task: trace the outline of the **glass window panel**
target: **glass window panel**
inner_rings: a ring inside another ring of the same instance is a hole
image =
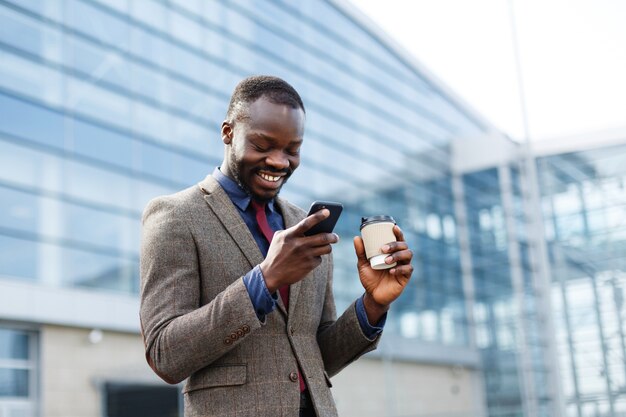
[[[137,293],[139,280],[138,273],[139,268],[138,261],[119,257],[66,248],[62,253],[62,273],[64,285],[83,287],[101,288],[119,291],[127,293]]]
[[[66,161],[66,165],[67,173],[65,177],[65,189],[67,193],[77,198],[82,199],[96,203],[115,206],[122,208],[131,209],[132,191],[132,183],[127,176],[73,161]]]
[[[29,397],[29,377],[30,371],[23,369],[6,369],[0,368],[0,398],[5,397]]]
[[[202,35],[203,31],[201,26],[194,21],[177,13],[170,13],[170,26],[172,35],[176,38],[185,43],[189,44],[193,47],[200,49],[202,48]]]
[[[68,134],[72,139],[73,143],[73,150],[78,154],[101,160],[128,168],[132,167],[133,151],[133,141],[129,136],[89,123],[74,118],[71,122]]]
[[[175,153],[170,149],[166,149],[146,143],[139,143],[139,169],[143,172],[156,176],[170,180],[176,179],[176,173],[174,161],[176,157]]]
[[[178,171],[181,173],[177,179],[184,183],[191,183],[199,181],[211,173],[214,167],[218,165],[222,161],[212,158],[210,162],[208,157],[206,162],[202,162],[195,159],[188,158],[181,155],[176,158],[176,163],[178,166]]]
[[[62,166],[61,161],[58,157],[3,141],[0,135],[0,181],[34,187],[43,187],[51,191],[60,191],[62,187]]]
[[[164,40],[155,36],[155,35],[137,27],[132,27],[131,46],[132,54],[154,63],[164,68],[172,68],[174,64],[171,61],[171,44]],[[148,3],[146,2],[134,2],[137,3]]]
[[[138,247],[134,246],[137,241],[137,235],[140,229],[138,218],[131,218],[127,215],[116,214],[70,204],[64,204],[61,211],[64,219],[63,223],[64,225],[63,237],[76,241],[87,242],[100,247],[107,247],[115,251],[123,251],[129,253],[137,253]]]
[[[43,102],[56,105],[60,105],[62,101],[62,77],[60,73],[55,70],[34,62],[0,50],[0,61],[2,64],[0,67],[0,86],[17,93],[22,94]]]
[[[0,186],[0,201],[3,201],[0,205],[0,227],[8,228],[31,232],[36,232],[38,229],[38,211],[37,196],[23,192],[18,191]]]
[[[130,29],[128,24],[120,19],[93,6],[81,1],[73,1],[69,2],[63,2],[65,9],[65,23],[71,27],[90,36],[95,37],[104,42],[122,49],[128,49],[130,37]]]
[[[130,128],[131,100],[126,96],[108,91],[97,85],[73,78],[68,77],[66,85],[67,89],[66,94],[66,107],[71,110],[123,128]]]
[[[8,8],[2,8],[0,11],[0,41],[34,55],[42,57],[56,62],[60,62],[61,48],[61,35],[57,29],[52,29],[43,25],[37,20],[18,13]],[[57,2],[45,2],[54,9]],[[24,3],[20,1],[20,6]]]
[[[0,131],[25,139],[56,147],[62,149],[64,142],[64,118],[61,114],[21,100],[0,94]]]
[[[124,88],[129,88],[130,82],[130,64],[117,52],[77,38],[66,36],[64,42],[63,52],[64,56],[64,64],[72,67],[81,72],[93,82],[102,80]]]
[[[164,6],[157,2],[149,0],[142,1],[130,1],[130,10],[133,17],[146,23],[160,30],[167,27],[167,22],[169,11]]]
[[[25,332],[0,328],[0,359],[10,359],[25,360],[29,359],[29,335]]]
[[[139,64],[131,63],[130,67],[133,91],[140,95],[150,98],[160,103],[171,103],[171,89],[176,82],[157,69],[144,66]]]
[[[26,240],[0,235],[0,275],[5,277],[32,280],[36,279],[37,271],[38,248],[36,243],[32,241]]]

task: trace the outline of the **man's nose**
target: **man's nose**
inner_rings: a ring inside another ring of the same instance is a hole
[[[271,167],[279,170],[285,169],[289,167],[289,160],[283,151],[273,151],[266,159],[266,164]]]

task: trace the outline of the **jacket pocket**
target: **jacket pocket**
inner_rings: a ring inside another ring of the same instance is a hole
[[[242,385],[246,383],[247,377],[247,364],[226,364],[224,365],[212,366],[204,368],[191,376],[183,389],[183,393],[186,393],[198,390],[216,387]]]
[[[330,380],[330,378],[327,372],[324,370],[323,372],[326,383],[329,388],[333,386]]]

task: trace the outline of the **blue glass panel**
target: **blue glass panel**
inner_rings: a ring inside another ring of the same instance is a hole
[[[0,398],[5,397],[29,397],[29,370],[19,369],[6,369],[0,368]]]
[[[29,335],[25,332],[17,330],[12,330],[0,328],[0,359],[10,359],[25,360],[29,359]]]
[[[69,26],[98,39],[108,44],[123,49],[128,49],[130,42],[130,28],[128,24],[120,19],[97,8],[81,1],[74,1],[70,2],[64,2],[65,22]]]
[[[176,171],[174,161],[175,155],[172,151],[146,143],[138,143],[139,153],[139,169],[143,172],[156,176],[170,180],[176,179]]]
[[[131,218],[127,215],[121,215],[65,203],[62,210],[64,230],[63,237],[70,239],[74,241],[85,242],[114,251],[123,251],[129,253],[137,253],[138,247],[132,244],[137,241],[136,236],[139,230],[139,220]]]
[[[82,121],[75,119],[71,123],[71,127],[69,131],[73,140],[73,150],[78,154],[87,156],[108,162],[128,168],[132,166],[133,150],[133,140],[129,137],[117,132]]]
[[[11,277],[22,279],[35,280],[37,271],[37,262],[38,257],[37,250],[37,244],[33,241],[18,239],[7,236],[0,235],[0,276]]]
[[[202,162],[194,159],[187,158],[181,155],[176,160],[180,174],[178,178],[182,183],[191,183],[199,181],[212,172],[213,168],[218,165],[221,161],[218,162],[217,158],[210,158],[213,160],[210,162],[208,157],[206,162]]]
[[[49,58],[58,58],[56,52],[61,42],[61,35],[55,30],[41,25],[37,20],[21,14],[10,9],[4,8],[0,10],[0,41],[32,54]]]
[[[90,166],[86,164],[72,161],[66,161],[65,192],[74,197],[86,201],[119,207],[125,209],[132,209],[132,190],[133,182],[126,176],[121,174]]]
[[[37,196],[23,192],[18,191],[0,186],[0,201],[3,201],[0,205],[0,227],[9,228],[31,232],[36,232],[38,228],[39,218]]]
[[[62,255],[62,274],[65,285],[83,287],[102,288],[119,291],[127,293],[136,293],[138,289],[138,284],[139,280],[138,273],[138,262],[133,260],[126,259],[108,255],[104,255],[83,251],[71,249],[64,249]]]
[[[65,36],[63,46],[64,63],[80,71],[92,81],[98,81],[102,80],[124,88],[130,89],[130,64],[125,60],[118,53],[90,42],[77,38]]]
[[[61,191],[62,187],[62,162],[60,158],[24,146],[20,146],[4,141],[0,134],[0,181],[34,187],[44,187],[52,191]]]

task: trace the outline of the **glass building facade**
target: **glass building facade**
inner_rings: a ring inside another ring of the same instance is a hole
[[[624,318],[624,287],[626,283],[626,261],[625,255],[626,229],[626,146],[615,145],[596,149],[546,156],[538,159],[543,208],[552,275],[552,300],[563,393],[567,406],[567,416],[577,417],[592,416],[626,416],[626,350]]]
[[[399,222],[414,253],[414,277],[390,315],[384,331],[402,360],[477,367],[487,415],[491,417],[548,416],[616,416],[624,414],[624,330],[622,324],[624,261],[620,260],[624,209],[623,148],[538,157],[509,158],[478,169],[455,169],[453,157],[456,144],[494,135],[493,129],[343,1],[145,0],[0,0],[0,291],[9,294],[17,283],[57,292],[76,290],[136,301],[138,290],[138,259],[141,212],[151,198],[183,189],[199,181],[221,162],[223,146],[218,132],[233,88],[240,79],[251,74],[274,74],[287,80],[301,93],[308,113],[301,165],[283,191],[283,196],[305,209],[314,199],[342,201],[345,208],[336,230],[343,239],[334,249],[336,301],[340,310],[361,294],[351,237],[358,233],[361,215],[390,214]],[[52,318],[0,314],[0,415],[39,416],[38,321],[55,324]],[[119,398],[128,398],[124,385],[108,384]],[[500,134],[495,140],[515,146]]]

